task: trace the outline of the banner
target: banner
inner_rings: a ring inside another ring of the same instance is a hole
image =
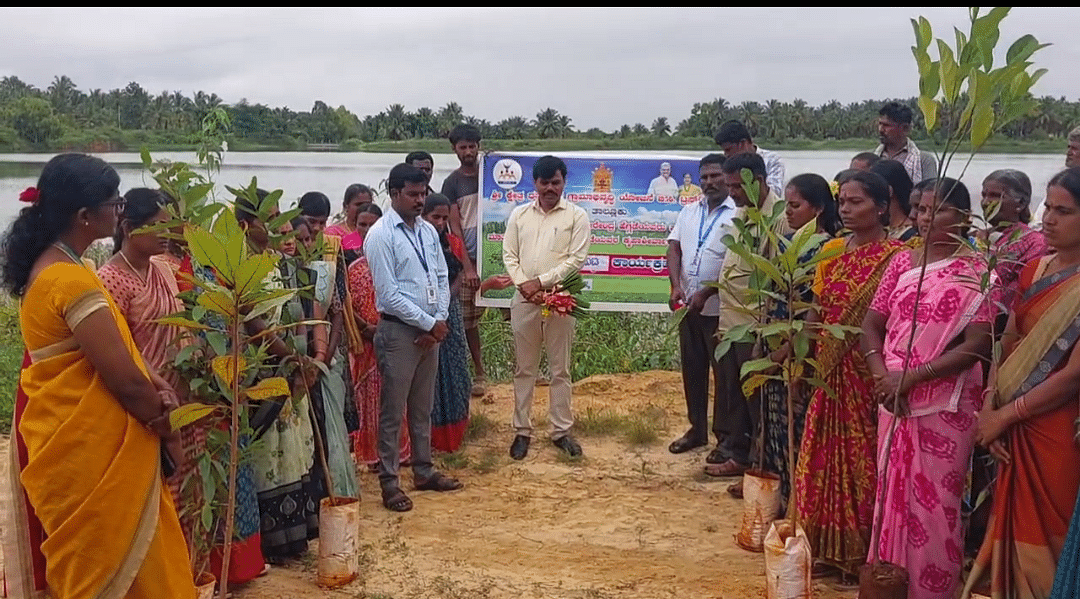
[[[682,207],[703,197],[698,180],[698,159],[673,156],[613,154],[604,156],[588,155],[559,155],[568,166],[564,198],[586,210],[591,228],[591,243],[588,257],[581,271],[586,285],[585,296],[595,311],[644,311],[667,312],[670,289],[666,259],[667,237]],[[502,239],[508,217],[515,207],[536,200],[532,174],[532,166],[541,153],[505,153],[491,152],[481,158],[480,169],[478,259],[481,279],[506,272],[502,257]],[[508,307],[514,288],[499,291],[489,291],[477,302],[481,306]]]

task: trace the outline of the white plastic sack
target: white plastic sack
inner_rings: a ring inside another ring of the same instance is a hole
[[[803,529],[795,526],[790,520],[779,520],[772,523],[765,538],[764,549],[767,599],[809,599],[811,595],[811,579],[812,557],[808,540]]]
[[[332,505],[327,497],[320,502],[320,537],[317,566],[317,583],[324,588],[338,588],[353,581],[358,576],[358,553],[359,501],[353,498],[339,498],[339,505]]]
[[[762,552],[765,537],[770,523],[778,517],[781,503],[780,480],[778,475],[746,472],[743,479],[744,506],[741,529],[736,536],[736,543],[745,550],[756,552]]]

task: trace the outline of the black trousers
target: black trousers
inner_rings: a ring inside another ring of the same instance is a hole
[[[709,430],[709,386],[711,377],[714,398],[720,396],[721,383],[719,365],[714,356],[717,340],[715,336],[718,320],[716,316],[704,316],[698,313],[688,311],[680,324],[679,333],[679,343],[683,384],[690,430],[688,436],[697,441],[707,442]],[[714,432],[716,431],[714,411]]]
[[[751,397],[744,396],[742,388],[741,366],[751,358],[754,343],[734,343],[723,357],[719,360],[720,372],[720,388],[715,405],[713,430],[718,439],[718,448],[729,458],[742,464],[749,464],[752,458],[753,440],[757,430],[760,418],[760,396],[757,392]]]

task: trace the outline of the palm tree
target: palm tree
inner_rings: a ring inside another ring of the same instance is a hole
[[[671,132],[671,128],[669,123],[667,117],[659,117],[652,123],[651,130],[652,134],[657,137],[664,137],[669,136]]]
[[[385,112],[385,130],[388,137],[393,140],[401,140],[409,137],[409,120],[407,112],[402,104],[395,103],[389,106]]]
[[[437,116],[433,110],[427,107],[420,107],[414,114],[414,122],[416,136],[422,138],[434,138],[439,137],[439,126]]]
[[[446,137],[452,129],[464,121],[464,113],[462,108],[457,102],[450,102],[439,110],[437,117],[439,128],[439,137]]]
[[[69,114],[78,101],[78,98],[81,94],[72,80],[65,75],[54,77],[53,81],[46,91],[49,100],[55,110],[61,114]]]
[[[648,136],[649,132],[648,128],[641,123],[636,123],[632,128],[632,132],[634,136]]]
[[[527,137],[530,133],[530,127],[528,121],[524,117],[518,116],[513,116],[500,121],[496,126],[496,137],[504,139],[522,139]]]
[[[537,113],[534,123],[534,127],[539,137],[546,139],[550,138],[561,137],[564,130],[562,120],[563,117],[554,109],[549,107]]]

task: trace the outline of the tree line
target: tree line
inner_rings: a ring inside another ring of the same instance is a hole
[[[475,124],[487,139],[519,140],[538,139],[710,138],[720,123],[730,119],[741,119],[756,136],[777,144],[799,139],[834,140],[876,138],[877,111],[887,100],[869,100],[844,104],[835,100],[813,107],[803,100],[732,103],[722,98],[693,104],[689,116],[674,124],[664,115],[648,123],[625,124],[615,131],[577,129],[569,116],[547,107],[533,117],[513,116],[494,122],[466,113],[456,101],[439,108],[421,107],[411,111],[396,102],[377,114],[360,116],[341,106],[334,109],[319,99],[308,112],[243,100],[228,106],[216,93],[168,91],[152,94],[135,81],[120,90],[80,89],[69,76],[55,76],[48,87],[42,90],[14,76],[0,78],[0,151],[79,149],[96,151],[134,149],[143,145],[187,147],[195,143],[203,117],[218,106],[226,109],[232,124],[230,139],[241,148],[305,149],[311,143],[339,144],[342,149],[358,149],[370,142],[444,138],[452,127],[463,122]],[[1080,122],[1080,101],[1043,96],[1029,114],[1006,127],[1002,137],[1028,140],[1061,139]],[[916,115],[912,136],[918,140],[927,137],[914,98],[903,100],[911,105]]]

